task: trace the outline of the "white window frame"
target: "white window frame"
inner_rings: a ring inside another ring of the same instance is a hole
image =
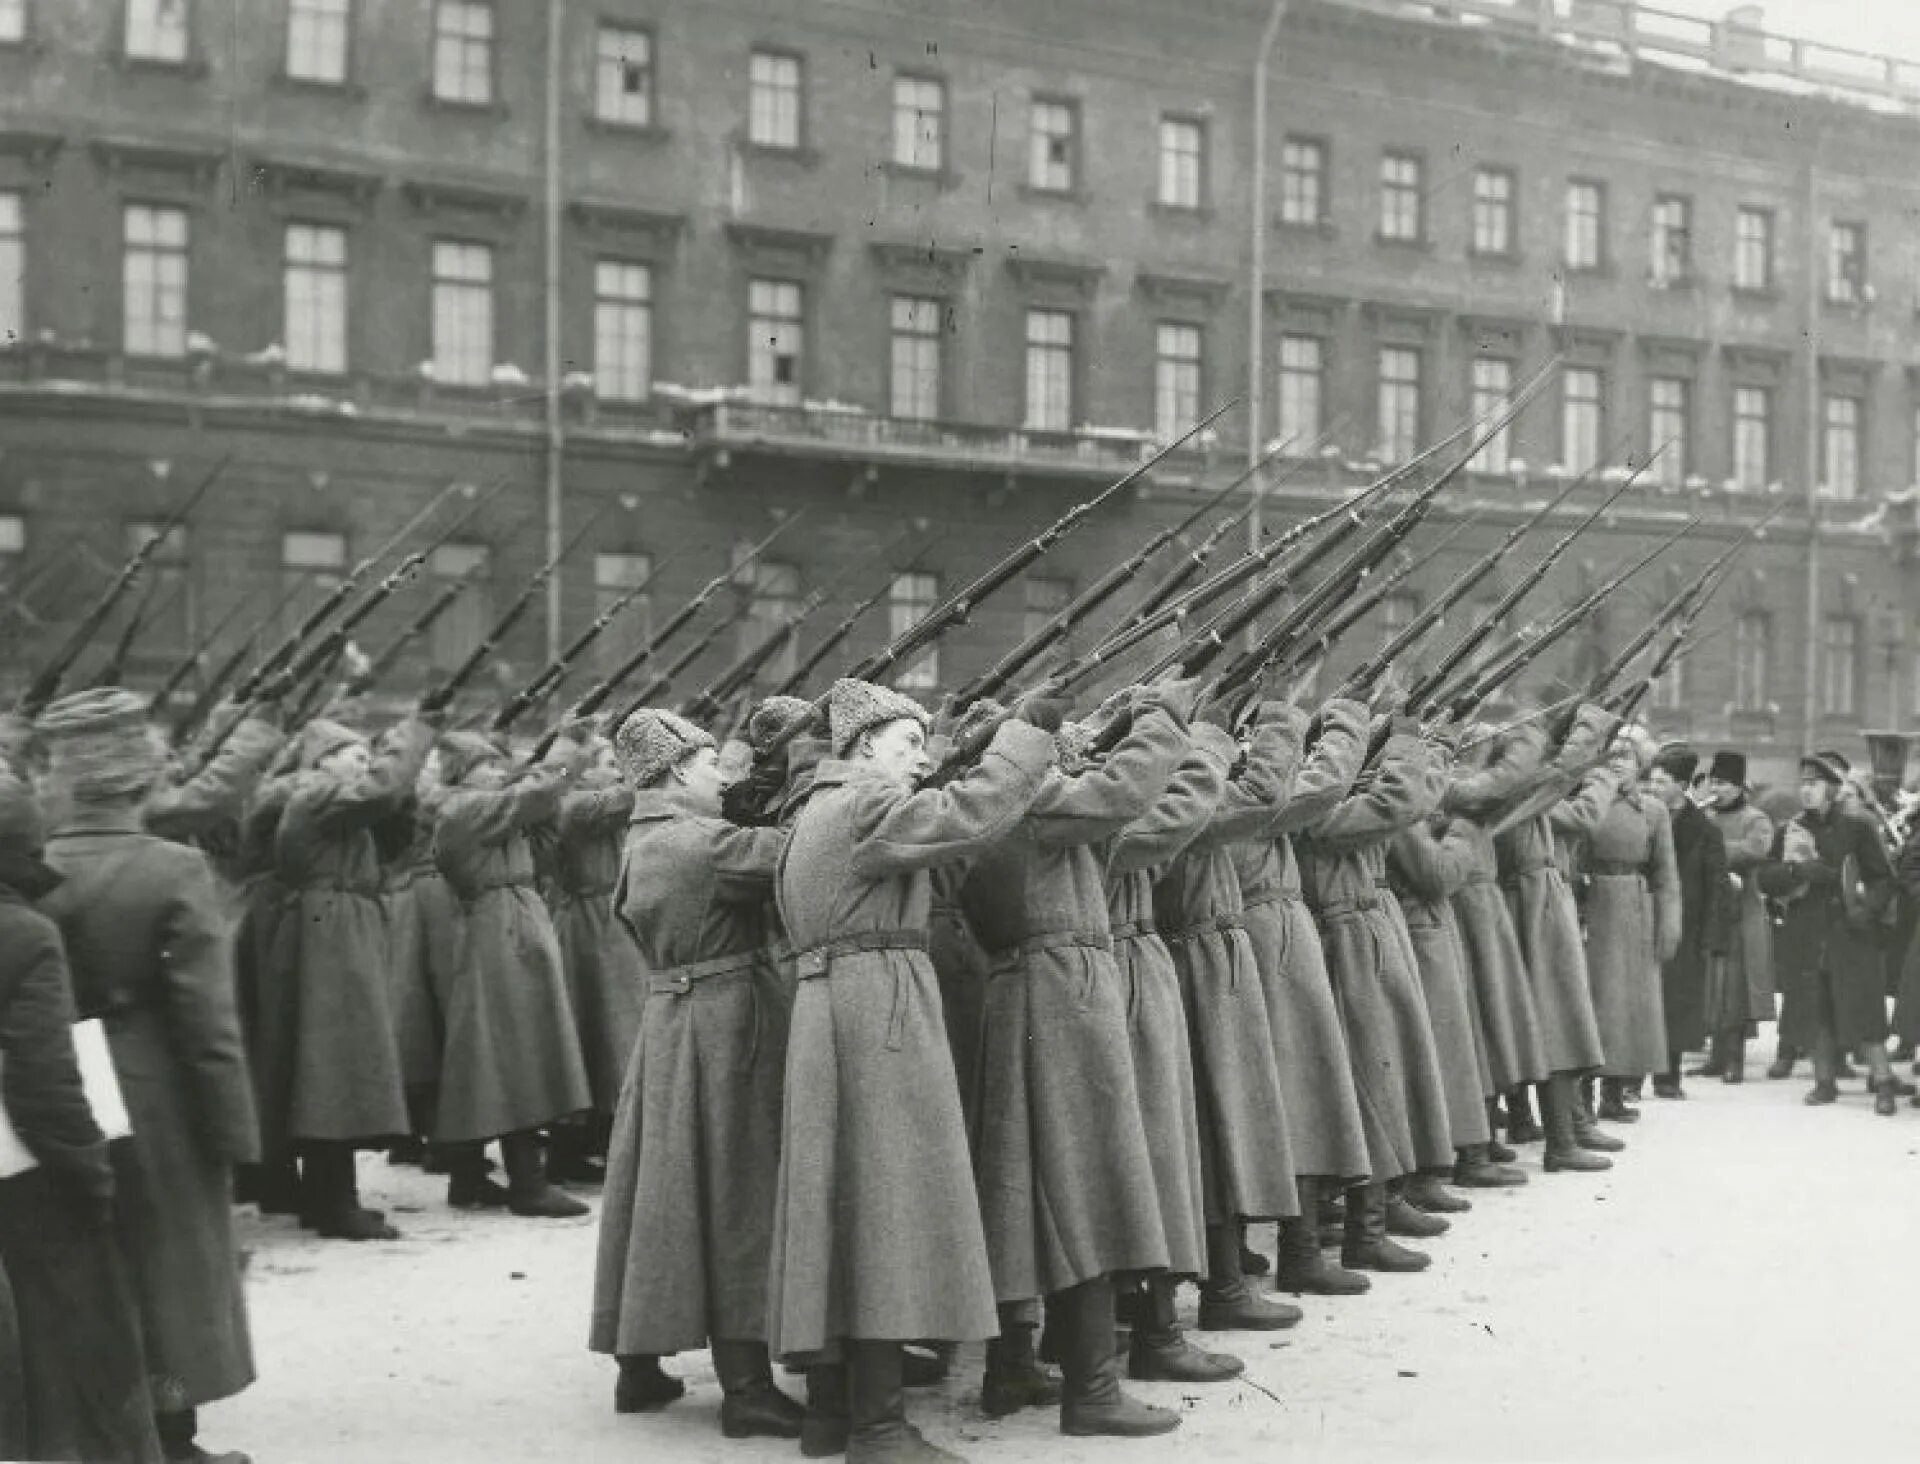
[[[1514,362],[1509,358],[1476,354],[1470,365],[1470,416],[1474,422],[1481,423],[1507,409],[1511,402],[1514,378]],[[1488,437],[1468,466],[1474,471],[1490,474],[1502,474],[1508,471],[1511,460],[1511,424],[1509,421]]]
[[[806,373],[806,286],[793,280],[757,278],[748,281],[749,389],[754,400],[764,405],[798,407],[803,403]]]
[[[283,302],[286,363],[290,371],[339,376],[348,370],[350,245],[345,228],[337,225],[297,220],[286,223],[283,233]]]
[[[1204,206],[1206,183],[1207,128],[1199,118],[1165,113],[1159,120],[1159,173],[1157,202],[1164,207],[1198,211]]]
[[[349,80],[351,64],[351,42],[354,0],[288,0],[287,48],[284,60],[286,75],[291,79],[317,85],[343,86]]]
[[[620,596],[646,582],[653,571],[653,556],[639,551],[597,551],[593,559],[595,616],[606,612]],[[652,595],[644,590],[595,643],[595,664],[604,674],[622,663],[643,645],[652,632]]]
[[[650,397],[653,356],[653,278],[650,264],[623,259],[600,258],[594,264],[594,387],[596,396],[608,401],[641,402]]]
[[[798,151],[805,142],[805,67],[801,56],[790,52],[756,49],[749,57],[748,141],[757,147],[787,151]]]
[[[191,54],[192,0],[125,0],[124,19],[124,49],[128,59],[154,64],[179,66],[187,63]]]
[[[1646,477],[1656,486],[1677,490],[1683,486],[1691,462],[1693,382],[1684,376],[1656,375],[1648,377],[1648,450],[1651,454],[1670,442],[1660,456],[1651,460]]]
[[[948,309],[947,302],[935,296],[893,295],[889,301],[890,349],[889,415],[903,421],[935,421],[941,417],[943,382],[943,331]]]
[[[492,0],[433,0],[432,95],[438,101],[460,105],[487,106],[493,104],[495,88],[494,66],[497,42],[498,20]]]
[[[1755,293],[1769,292],[1774,288],[1775,252],[1775,215],[1772,210],[1752,205],[1741,205],[1736,212],[1736,231],[1733,285],[1735,289]]]
[[[24,191],[17,189],[0,189],[0,350],[19,345],[26,337],[26,285],[27,249]]]
[[[1029,125],[1028,187],[1038,192],[1070,193],[1078,186],[1080,143],[1080,120],[1078,104],[1061,98],[1036,97],[1031,103]]]
[[[892,161],[895,167],[915,172],[938,173],[944,169],[946,161],[946,131],[947,89],[943,79],[922,74],[900,73],[894,78],[892,105]]]
[[[1472,249],[1476,256],[1488,258],[1511,258],[1516,252],[1517,228],[1517,176],[1512,169],[1503,167],[1483,167],[1475,170],[1473,177],[1473,228]]]
[[[429,634],[429,662],[437,673],[453,670],[480,642],[486,632],[488,620],[486,581],[494,561],[491,546],[473,541],[456,541],[436,546],[429,555],[428,571],[432,578],[443,585],[456,580],[470,580],[470,586],[431,627]]]
[[[1390,149],[1381,154],[1379,173],[1380,195],[1379,238],[1387,242],[1417,244],[1425,239],[1424,159],[1415,153]]]
[[[1156,434],[1162,442],[1170,442],[1199,419],[1204,386],[1205,336],[1203,328],[1190,322],[1164,321],[1156,324],[1154,374]]]
[[[494,283],[496,275],[494,249],[484,242],[458,239],[435,239],[432,243],[432,359],[435,382],[448,386],[483,386],[489,383],[496,358]]]
[[[1325,140],[1317,137],[1290,136],[1283,139],[1280,219],[1283,224],[1299,227],[1321,227],[1328,219],[1329,189],[1329,146]]]
[[[1858,692],[1861,651],[1860,620],[1850,615],[1829,615],[1823,618],[1820,634],[1820,712],[1825,717],[1850,718],[1859,716]]]
[[[1064,433],[1072,430],[1077,394],[1077,350],[1078,318],[1072,311],[1030,307],[1025,314],[1025,416],[1022,424],[1027,430]]]
[[[618,126],[644,128],[654,125],[655,64],[653,31],[645,26],[601,21],[596,31],[595,56],[594,115],[597,120]]]
[[[1387,463],[1407,462],[1418,453],[1423,424],[1422,396],[1424,365],[1423,353],[1415,347],[1387,345],[1380,348],[1377,366],[1377,405],[1378,447]]]
[[[1759,491],[1767,485],[1772,470],[1774,392],[1769,387],[1737,382],[1733,388],[1731,407],[1731,477],[1739,491]]]
[[[1822,394],[1821,431],[1822,480],[1819,485],[1821,496],[1843,501],[1858,498],[1862,489],[1862,453],[1865,419],[1865,404],[1859,396],[1848,393],[1827,392]]]
[[[1855,305],[1864,303],[1868,276],[1867,259],[1867,226],[1859,220],[1832,220],[1828,228],[1826,298],[1833,303]]]
[[[192,229],[187,210],[171,205],[130,202],[123,208],[123,345],[128,356],[177,359],[185,355],[189,321]]]
[[[1689,196],[1663,193],[1656,198],[1651,208],[1649,231],[1649,279],[1656,287],[1668,288],[1689,283],[1694,277],[1693,204]]]
[[[1324,431],[1327,363],[1327,342],[1320,336],[1289,332],[1280,337],[1277,368],[1278,388],[1278,429],[1282,438],[1292,438],[1291,455],[1306,455]]]
[[[1737,712],[1765,712],[1769,707],[1772,651],[1772,617],[1763,611],[1746,611],[1735,619],[1733,656],[1734,663],[1733,705]]]
[[[1565,203],[1565,237],[1563,241],[1564,262],[1570,270],[1593,272],[1603,270],[1606,260],[1606,185],[1600,181],[1589,179],[1573,179],[1568,182]]]
[[[1561,462],[1571,476],[1599,467],[1606,429],[1606,374],[1596,367],[1570,366],[1562,371]]]
[[[925,572],[907,572],[894,575],[890,586],[888,604],[890,638],[898,637],[927,617],[940,604],[940,583],[937,575]],[[930,690],[939,684],[939,648],[935,644],[909,664],[896,668],[893,683],[900,690],[909,692]]]
[[[27,39],[27,21],[29,0],[0,0],[0,45],[19,45]]]

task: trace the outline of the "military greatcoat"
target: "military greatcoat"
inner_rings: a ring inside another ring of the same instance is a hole
[[[1590,984],[1605,1057],[1602,1073],[1611,1077],[1632,1077],[1665,1072],[1672,1047],[1665,1028],[1661,975],[1662,960],[1677,948],[1681,931],[1680,890],[1667,808],[1652,797],[1630,788],[1620,790],[1599,823],[1586,832],[1578,847],[1584,902],[1585,948]]]
[[[633,807],[633,793],[616,785],[570,793],[561,800],[550,905],[557,933],[594,1110],[609,1115],[615,1110],[638,1030],[642,1001],[639,958],[631,934],[617,920],[614,897],[621,870],[622,841]]]
[[[769,1283],[769,1346],[781,1356],[809,1356],[843,1339],[981,1340],[999,1333],[992,1283],[938,987],[926,950],[931,894],[930,869],[975,855],[1012,830],[1034,800],[1056,758],[1052,737],[1027,723],[1003,725],[975,769],[945,787],[907,792],[861,762],[822,761],[781,863],[777,898],[799,973],[788,1046],[782,1140]]]

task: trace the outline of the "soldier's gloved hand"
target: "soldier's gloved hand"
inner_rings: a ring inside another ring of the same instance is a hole
[[[1050,734],[1057,732],[1066,719],[1071,703],[1048,685],[1044,685],[1021,696],[1010,711],[1012,718],[1029,724]]]
[[[1194,716],[1204,685],[1199,677],[1136,686],[1128,689],[1128,704],[1135,715],[1156,708],[1166,711],[1183,729]]]
[[[1227,699],[1210,694],[1196,712],[1195,720],[1216,727],[1234,736],[1238,709]]]

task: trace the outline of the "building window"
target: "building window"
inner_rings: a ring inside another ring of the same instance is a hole
[[[1423,182],[1423,159],[1411,154],[1390,152],[1382,155],[1380,173],[1381,193],[1379,235],[1384,240],[1399,242],[1419,242],[1423,237],[1422,196]]]
[[[1515,253],[1515,176],[1509,169],[1476,169],[1473,180],[1473,253],[1482,256],[1505,257]]]
[[[479,645],[486,632],[489,614],[482,582],[490,565],[490,551],[486,546],[472,543],[449,543],[434,548],[429,559],[429,574],[443,584],[455,581],[473,581],[472,588],[455,599],[430,630],[430,653],[432,669],[439,674],[452,670]]]
[[[602,675],[610,672],[641,648],[651,633],[651,596],[642,592],[616,622],[611,622],[595,644],[595,662]],[[594,557],[595,616],[606,613],[621,596],[645,584],[652,571],[651,555],[633,552],[597,552]]]
[[[1686,707],[1686,673],[1688,662],[1683,658],[1676,658],[1661,675],[1650,680],[1648,698],[1651,709],[1658,712],[1678,712]]]
[[[1421,429],[1421,356],[1419,351],[1402,347],[1382,347],[1379,356],[1378,408],[1378,439],[1380,452],[1388,463],[1406,462],[1417,453]]]
[[[277,633],[284,635],[294,630],[325,596],[340,583],[346,568],[347,545],[345,535],[329,532],[293,531],[282,534],[281,571],[281,594],[286,606]]]
[[[647,127],[653,123],[654,71],[652,32],[642,28],[602,23],[597,31],[595,77],[595,117],[602,121],[631,127]]]
[[[946,308],[943,301],[930,297],[894,296],[891,302],[891,415],[904,420],[935,421],[941,414],[942,331]]]
[[[1202,383],[1202,333],[1199,327],[1185,324],[1162,323],[1157,326],[1154,384],[1155,388],[1155,418],[1157,434],[1162,441],[1171,441],[1199,420]]]
[[[1505,412],[1510,404],[1513,367],[1511,360],[1494,357],[1476,357],[1471,364],[1471,414],[1477,426],[1475,432],[1484,432],[1489,419]],[[1475,471],[1486,473],[1505,473],[1510,464],[1511,426],[1509,422],[1488,438],[1469,466]]]
[[[1602,373],[1592,368],[1568,367],[1563,376],[1562,461],[1569,473],[1578,475],[1599,467],[1604,423]]]
[[[1036,100],[1032,105],[1030,119],[1028,184],[1032,189],[1055,192],[1070,192],[1076,185],[1077,109],[1072,103]]]
[[[1734,265],[1734,289],[1759,292],[1771,291],[1774,281],[1774,215],[1770,210],[1741,206],[1736,215],[1736,247]]]
[[[8,590],[12,591],[15,587],[11,572],[25,552],[26,544],[26,528],[24,518],[16,514],[0,514],[0,562],[4,562],[9,571]]]
[[[1735,486],[1742,491],[1756,491],[1765,487],[1771,475],[1771,421],[1772,392],[1767,387],[1739,386],[1734,389],[1733,416],[1733,475]]]
[[[286,227],[284,276],[285,348],[288,367],[295,371],[331,374],[344,373],[347,367],[347,237],[342,227],[293,222]]]
[[[440,240],[434,243],[432,258],[432,359],[435,380],[446,385],[485,385],[490,378],[494,357],[493,320],[493,250],[484,244]]]
[[[611,401],[643,401],[650,393],[652,343],[651,269],[645,264],[601,259],[595,264],[594,337],[594,378],[596,394]]]
[[[896,639],[924,619],[938,604],[939,584],[937,576],[926,573],[904,573],[893,576],[889,598],[889,635]],[[930,648],[911,664],[898,668],[892,684],[904,691],[924,691],[935,687],[939,680],[938,647]]]
[[[1184,118],[1162,117],[1159,129],[1160,156],[1158,201],[1164,206],[1188,209],[1200,209],[1204,198],[1205,130],[1200,121]]]
[[[803,294],[801,285],[787,281],[756,279],[749,282],[749,387],[754,399],[765,404],[798,406],[803,398],[802,368],[804,343]]]
[[[124,349],[132,356],[175,357],[185,354],[188,298],[188,218],[184,209],[131,203],[124,211]]]
[[[1283,141],[1280,218],[1282,223],[1299,226],[1319,226],[1328,218],[1327,147],[1322,141],[1290,136]]]
[[[1822,443],[1822,481],[1819,487],[1822,495],[1838,499],[1853,499],[1859,495],[1862,403],[1859,398],[1829,393],[1823,398]]]
[[[188,59],[190,36],[190,0],[126,0],[125,21],[125,53],[130,59],[169,64],[182,64]]]
[[[474,105],[489,105],[493,96],[493,52],[495,19],[493,6],[485,0],[435,0],[432,96],[441,101]]]
[[[286,69],[289,78],[322,84],[337,85],[345,83],[348,77],[349,33],[352,0],[289,0]]]
[[[894,80],[893,109],[893,160],[896,166],[916,171],[937,172],[944,167],[946,92],[942,81],[926,77],[900,76]]]
[[[1068,578],[1040,575],[1023,576],[1024,594],[1022,640],[1030,640],[1040,635],[1072,602],[1074,591],[1073,582]]]
[[[1279,347],[1279,431],[1283,440],[1290,442],[1292,454],[1304,455],[1322,434],[1325,372],[1325,348],[1321,338],[1304,335],[1282,335]]]
[[[761,561],[749,567],[749,611],[743,626],[739,649],[742,655],[797,619],[802,606],[801,575],[798,566],[788,563]],[[762,668],[760,677],[777,682],[791,674],[797,665],[797,637],[789,635]]]
[[[191,645],[195,613],[191,563],[191,545],[187,525],[176,525],[167,531],[148,563],[147,573],[151,596],[148,618],[143,622],[143,654],[171,662]],[[128,556],[139,551],[166,527],[158,522],[142,521],[127,525],[123,548]]]
[[[1064,432],[1070,430],[1074,405],[1074,318],[1069,312],[1035,309],[1026,313],[1026,414],[1024,426],[1033,430]]]
[[[0,346],[16,343],[25,337],[25,255],[23,200],[20,191],[0,190]]]
[[[1691,460],[1691,385],[1686,379],[1672,377],[1652,377],[1648,384],[1649,453],[1658,455],[1651,458],[1647,475],[1655,485],[1669,489],[1682,488]]]
[[[1768,710],[1771,651],[1771,620],[1765,612],[1745,612],[1736,619],[1734,635],[1734,707],[1740,711],[1755,712]]]
[[[1683,197],[1669,195],[1658,198],[1653,205],[1650,233],[1650,281],[1655,287],[1664,288],[1688,282],[1692,276],[1691,202]]]
[[[1594,181],[1574,180],[1568,184],[1566,200],[1565,262],[1569,269],[1594,271],[1603,268],[1605,260],[1605,186]]]
[[[1867,250],[1865,225],[1857,222],[1833,222],[1829,228],[1827,283],[1827,298],[1834,303],[1855,304],[1864,303],[1867,278]]]
[[[749,72],[749,141],[756,146],[788,150],[798,150],[802,141],[802,64],[798,57],[787,54],[757,51],[751,54]]]
[[[1851,717],[1857,715],[1856,686],[1859,652],[1858,622],[1851,617],[1830,615],[1824,619],[1821,634],[1820,707],[1822,715],[1833,717]]]
[[[27,0],[0,0],[0,44],[18,44],[26,39]]]

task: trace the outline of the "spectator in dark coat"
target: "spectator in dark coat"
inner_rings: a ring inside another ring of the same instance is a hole
[[[60,877],[43,862],[40,818],[25,784],[0,772],[0,1098],[13,1128],[37,1165],[0,1182],[0,1262],[13,1291],[22,1351],[25,1416],[5,1447],[34,1458],[147,1463],[161,1457],[147,1392],[138,1318],[125,1269],[111,1232],[114,1175],[106,1143],[83,1093],[71,1032],[75,1009],[59,929],[30,904],[56,887]]]
[[[1707,995],[1727,959],[1734,911],[1724,838],[1714,821],[1691,797],[1688,790],[1700,758],[1691,748],[1675,745],[1659,751],[1649,775],[1649,792],[1668,809],[1680,889],[1681,931],[1678,949],[1661,967],[1664,1015],[1670,1053],[1667,1071],[1653,1080],[1656,1095],[1683,1097],[1680,1076],[1680,1054],[1705,1046],[1709,1036]]]

